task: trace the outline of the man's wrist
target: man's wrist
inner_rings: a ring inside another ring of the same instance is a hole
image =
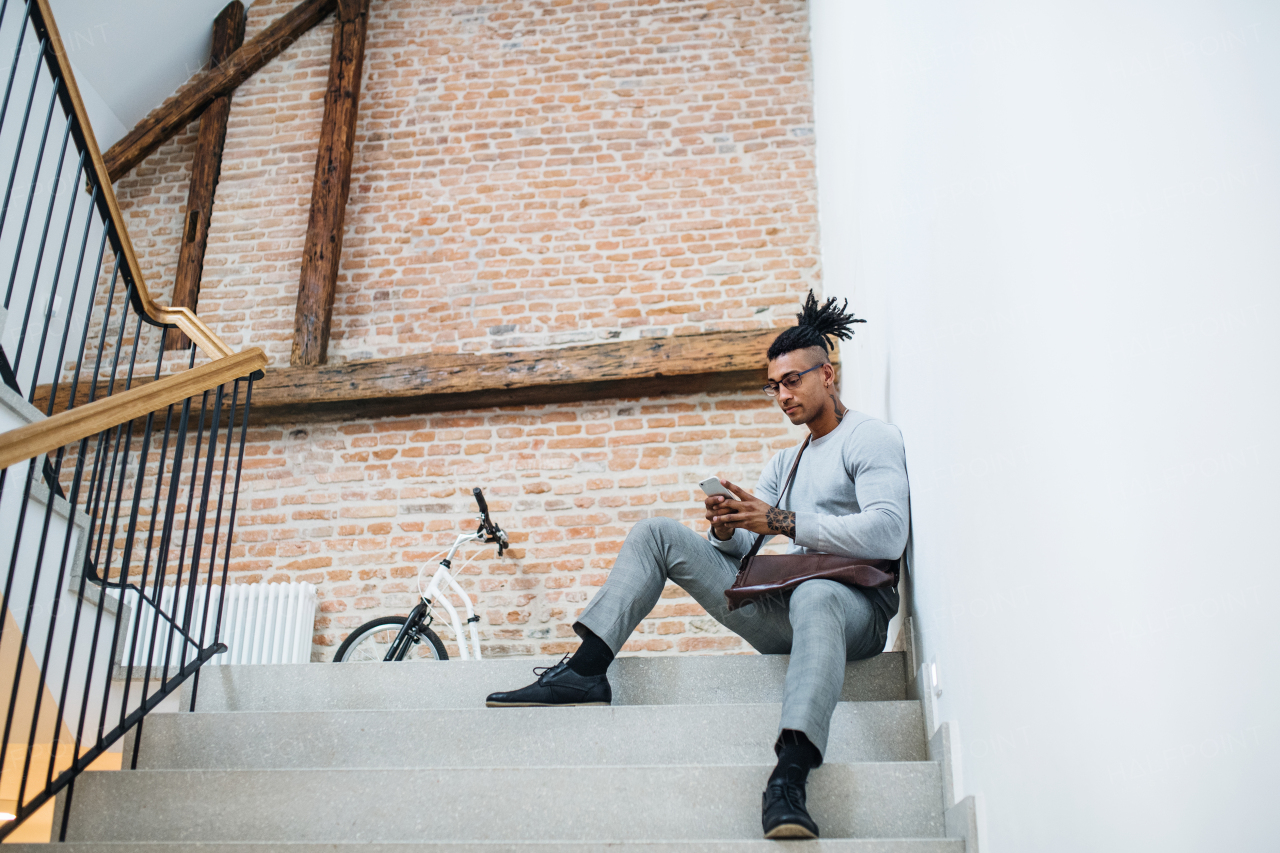
[[[794,540],[796,536],[796,513],[792,511],[782,510],[775,508],[769,508],[766,514],[766,522],[770,531],[784,535]]]
[[[716,540],[724,542],[729,541],[733,538],[734,531],[732,527],[728,529],[728,536],[721,537],[717,531],[716,525],[712,525],[711,530],[712,535]]]

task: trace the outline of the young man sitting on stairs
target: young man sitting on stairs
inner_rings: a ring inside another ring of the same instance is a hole
[[[830,299],[820,308],[810,292],[797,326],[784,330],[769,347],[767,395],[774,397],[793,424],[806,424],[811,436],[786,499],[773,509],[799,447],[784,450],[771,458],[753,494],[722,480],[738,500],[712,496],[704,501],[711,526],[706,539],[668,517],[646,519],[630,530],[609,577],[573,626],[583,641],[574,654],[542,673],[536,682],[519,690],[491,694],[486,702],[490,707],[610,704],[612,692],[605,672],[635,627],[651,611],[668,579],[689,592],[707,612],[763,654],[790,654],[775,752],[779,758],[763,795],[763,829],[766,838],[815,838],[819,831],[804,805],[807,773],[822,763],[830,722],[842,690],[846,662],[874,656],[884,648],[888,624],[900,603],[896,590],[853,587],[825,579],[807,581],[772,603],[729,610],[725,595],[757,533],[791,538],[790,553],[818,552],[867,559],[896,559],[904,552],[909,526],[908,484],[902,438],[894,426],[847,409],[836,396],[834,370],[827,357],[834,338],[849,339],[855,319]]]

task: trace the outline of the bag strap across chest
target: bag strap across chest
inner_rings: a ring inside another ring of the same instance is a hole
[[[812,437],[811,433],[803,442],[790,468],[788,475],[773,508],[779,508],[783,500],[787,495],[791,487],[797,471],[800,460]],[[751,560],[758,552],[768,534],[758,534],[750,550],[740,561],[739,572],[743,571]]]

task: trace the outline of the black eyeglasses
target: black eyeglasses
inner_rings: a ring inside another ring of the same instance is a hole
[[[784,386],[789,390],[793,390],[797,388],[801,382],[801,378],[806,374],[821,367],[823,364],[818,364],[804,371],[787,375],[778,383],[769,382],[762,387],[763,393],[770,397],[775,397],[778,395],[780,386]]]

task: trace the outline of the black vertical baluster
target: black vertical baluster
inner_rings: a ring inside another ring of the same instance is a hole
[[[72,806],[74,791],[74,779],[66,785],[66,794],[63,804],[63,811],[59,829],[59,834],[58,838],[59,842],[65,842],[67,833],[70,811]]]
[[[247,435],[247,426],[249,418],[253,379],[246,380],[245,403],[241,419],[241,427],[233,490],[229,518],[221,584],[223,600],[225,595],[231,549],[231,544],[234,540],[234,529],[241,477],[243,459]],[[222,599],[220,599],[214,637],[215,643],[219,641],[222,611]],[[237,394],[239,385],[241,380],[237,380]]]
[[[18,232],[18,238],[12,271],[6,288],[5,305],[9,306],[18,266],[21,257],[38,179],[43,161],[54,106],[57,101],[57,87],[55,86],[50,98],[34,168],[26,202],[24,206],[22,222]],[[3,230],[3,221],[7,213],[7,207],[11,195],[6,191],[5,210],[0,212],[0,230]],[[33,84],[41,79],[37,69]],[[15,175],[10,178],[10,190]],[[31,306],[27,306],[28,312]]]
[[[73,641],[77,634],[83,608],[84,595],[91,567],[96,575],[96,562],[89,560],[89,547],[93,539],[93,534],[99,523],[100,497],[100,482],[105,466],[107,448],[110,443],[110,430],[105,430],[97,435],[95,454],[86,495],[89,524],[85,533],[86,545],[85,549],[86,563],[81,566],[81,579],[79,584],[77,609],[73,622]],[[87,713],[87,704],[90,686],[88,675],[79,711],[74,740],[73,762],[79,759]],[[85,673],[92,673],[96,654],[96,644],[91,644]],[[89,438],[81,442],[81,457],[85,454]],[[83,458],[77,462],[78,471],[83,469]],[[68,678],[71,671],[71,662],[68,660]]]
[[[67,549],[74,520],[74,509],[69,509],[67,533],[64,537],[63,550],[53,590],[53,601],[44,649],[38,671],[34,705],[20,784],[19,805],[22,805],[22,794],[25,790],[39,725],[39,716],[42,705],[50,657],[56,630],[66,566]],[[33,572],[33,586],[28,621],[34,611],[37,583],[45,574],[44,559],[52,517],[57,497],[51,486],[47,495],[45,512]],[[44,455],[32,460],[32,467],[44,461]],[[19,648],[28,648],[25,630],[23,640]],[[60,460],[64,449],[59,449],[58,454]],[[55,757],[51,753],[50,762]]]
[[[93,665],[96,660],[107,591],[110,585],[112,552],[119,516],[119,498],[114,502],[109,537],[105,520],[97,513],[110,498],[116,475],[116,464],[119,459],[124,425],[118,425],[107,432],[115,436],[107,440],[112,446],[109,465],[102,466],[94,500],[96,504],[94,515],[98,533],[98,541],[94,552],[101,588],[91,636],[88,675],[77,738],[78,743],[82,741],[92,680]],[[120,353],[129,311],[129,301],[125,299],[122,306],[116,343],[107,384],[107,396],[111,393],[117,373]],[[104,700],[97,738],[101,739],[106,710],[105,702],[110,690],[110,667],[113,662],[107,659],[108,677],[104,686]],[[102,340],[106,340],[110,323],[109,313],[104,321]],[[102,359],[102,352],[100,348],[95,365],[95,378]],[[97,388],[96,378],[90,390],[91,399]],[[106,547],[105,557],[103,553],[104,536]],[[120,476],[123,482],[123,469]]]
[[[132,436],[123,424],[114,428],[114,449],[105,493],[108,501],[108,511],[112,516],[110,531],[106,537],[103,558],[100,564],[101,591],[96,609],[92,637],[92,648],[97,649],[101,642],[101,627],[105,610],[105,602],[112,583],[111,579],[112,565],[115,554],[115,543],[119,520],[119,508],[125,480],[128,454],[127,445]],[[111,668],[114,664],[114,656],[109,654],[104,664],[108,675],[103,684],[101,710],[97,738],[101,739],[104,729],[106,713],[106,703],[109,697]],[[104,522],[101,526],[104,533],[108,528]],[[117,482],[117,463],[119,463],[119,477]],[[115,497],[110,496],[114,489]],[[122,454],[121,447],[126,448]]]
[[[8,5],[8,0],[3,0],[0,4],[0,31],[4,30],[3,29],[4,20]],[[25,18],[19,25],[24,31],[25,29],[26,23]],[[0,116],[2,116],[4,112],[0,111]]]
[[[122,560],[121,586],[120,601],[124,600],[128,585],[128,569],[131,565],[137,529],[137,523],[147,471],[147,460],[149,453],[154,413],[148,413],[141,448],[139,454]],[[124,686],[122,692],[120,715],[122,724],[127,713],[129,693],[131,689],[136,651],[136,629],[133,642],[127,644]],[[134,345],[134,359],[141,335],[141,319],[139,319]],[[113,638],[111,660],[115,660],[116,643],[120,633],[119,625]],[[157,361],[154,378],[158,380],[163,360],[161,356]],[[130,382],[133,375],[131,365]]]
[[[57,356],[54,362],[55,370],[50,383],[50,390],[46,416],[51,415],[55,405],[64,367],[63,361],[70,332],[71,321],[75,311],[76,300],[78,296],[82,272],[82,267],[89,240],[89,235],[94,213],[94,200],[98,191],[95,186],[86,215],[85,228],[81,239],[75,273],[72,279],[72,287],[68,302],[63,328],[59,343]],[[74,399],[68,401],[68,408],[74,407]],[[35,372],[39,376],[40,363],[38,360]],[[44,344],[40,349],[40,358],[43,358]],[[103,247],[105,249],[105,231]]]
[[[110,464],[102,469],[104,476],[99,478],[98,491],[95,498],[100,508],[103,504],[103,494],[109,496],[114,481],[122,424],[113,428],[115,438],[107,440],[113,447]],[[127,299],[123,305],[118,338],[107,384],[106,397],[112,392],[120,351],[119,340],[123,338],[129,305]],[[108,547],[105,563],[100,560],[104,536],[106,529],[99,517],[98,542],[95,548],[95,565],[106,566],[100,573],[101,583],[109,582],[111,553]],[[104,320],[102,340],[96,360],[93,378],[89,393],[89,403],[95,399],[98,388],[97,376],[100,370],[106,337],[109,331],[110,314]],[[105,482],[106,492],[102,492],[102,487]],[[114,286],[110,295],[114,296]],[[114,538],[114,526],[111,531]]]
[[[119,524],[133,435],[133,420],[123,425],[124,439],[118,446],[124,448],[120,460],[120,471],[116,495],[113,501],[112,521],[107,564],[103,574],[103,595],[100,599],[94,636],[96,644],[104,610],[106,591],[110,585],[110,555],[114,554],[114,545]],[[99,742],[103,737],[109,702],[111,683],[111,667],[114,667],[120,632],[117,628],[111,635],[109,652],[106,663],[108,675],[103,687],[100,722],[98,732]],[[129,561],[132,555],[131,540],[127,540],[121,554],[120,575],[120,595],[123,599],[129,571]],[[134,344],[125,379],[126,389],[131,385],[142,323],[140,315],[135,324]],[[110,384],[114,385],[118,369],[118,360],[123,348],[124,318],[122,314],[121,333],[117,346]],[[129,303],[125,301],[126,310]]]
[[[78,740],[82,740],[82,729],[88,709],[88,700],[91,694],[94,669],[100,647],[101,625],[110,584],[111,562],[115,531],[114,523],[111,527],[109,538],[105,538],[107,526],[99,513],[106,507],[109,513],[110,497],[115,481],[116,464],[120,457],[120,447],[123,434],[122,426],[117,426],[107,431],[110,461],[100,467],[95,497],[95,518],[98,530],[98,541],[94,551],[94,563],[97,568],[99,590],[97,603],[94,612],[84,695],[81,711],[81,729],[77,734]],[[110,668],[113,663],[109,657],[105,664],[108,675],[104,685],[104,693],[108,693],[110,686]],[[104,453],[104,463],[108,455]],[[102,550],[105,543],[105,556]]]
[[[28,28],[27,18],[25,14],[20,27],[19,37],[14,52],[14,56],[5,90],[3,101],[0,105],[0,129],[2,129],[4,121],[7,115],[7,109],[16,75],[17,67],[22,52],[22,48]],[[29,11],[31,0],[27,0],[24,11]]]
[[[205,642],[210,604],[212,597],[213,579],[216,569],[216,561],[219,542],[227,476],[231,453],[231,444],[234,433],[239,387],[239,380],[236,381],[233,387],[233,395],[228,412],[227,434],[223,450],[223,461],[220,479],[214,529],[209,557],[207,587],[203,613],[199,635],[201,642]],[[198,684],[199,672],[197,672],[192,691],[190,710],[194,713]],[[221,611],[222,601],[225,596],[225,588],[220,586],[218,615]],[[224,547],[229,553],[230,543],[229,538]],[[219,395],[223,394],[224,385],[219,387]],[[209,646],[216,645],[216,636]]]
[[[59,740],[74,663],[74,654],[89,573],[87,565],[82,564],[76,567],[80,575],[69,643],[67,660],[58,705],[57,719],[55,725],[55,747]],[[78,505],[90,437],[85,437],[80,443],[68,501],[74,513]],[[96,473],[98,461],[102,453],[104,434],[98,434],[97,452],[93,469]],[[90,523],[82,534],[85,540],[85,555],[87,560],[89,541],[93,518],[89,514]],[[73,740],[73,760],[79,756],[79,740]],[[53,767],[51,763],[46,780],[46,788],[52,781]],[[86,705],[88,687],[86,683],[86,694],[81,701],[81,709]],[[88,488],[93,489],[93,477]]]
[[[32,579],[32,586],[20,637],[19,652],[17,656],[12,690],[9,701],[2,739],[0,743],[0,769],[5,766],[13,721],[26,654],[20,653],[25,650],[34,608],[34,602],[39,586],[39,576],[37,572]],[[4,598],[4,607],[14,611],[11,585],[18,557],[21,551],[22,535],[33,479],[37,466],[35,460],[31,460],[27,463],[27,475],[15,531],[14,548],[10,562],[9,577]]]
[[[169,444],[172,433],[174,409],[171,404],[166,411],[164,435],[158,461],[143,573],[139,585],[139,614],[135,622],[134,637],[138,635],[143,617],[140,603],[145,599],[147,578],[154,542],[156,525],[159,518],[160,497],[163,491]],[[144,674],[142,679],[141,694],[141,702],[146,703],[154,663],[158,630],[158,610],[152,618],[153,625],[148,635]],[[158,599],[162,587],[163,575],[161,570],[163,561],[162,555],[156,555],[156,578],[153,596]],[[162,525],[161,533],[162,539],[164,527]]]
[[[64,161],[73,121],[69,116],[65,127],[58,157],[56,176],[47,208],[35,257],[35,266],[26,304],[27,308],[20,329],[19,340],[12,363],[15,374],[22,358],[28,328],[35,311],[35,300],[51,223],[61,182]],[[56,278],[53,289],[49,292],[43,327],[47,330],[53,297],[56,292]],[[33,374],[32,387],[39,380]],[[17,261],[15,258],[14,276],[17,270]],[[33,196],[36,185],[33,180]],[[75,189],[73,185],[73,204]]]
[[[75,367],[72,375],[67,407],[72,409],[77,405],[76,400],[80,378],[83,367],[90,332],[92,327],[93,311],[99,289],[102,263],[109,235],[109,229],[104,227],[96,261],[92,269],[92,286],[86,302],[86,310],[77,353]],[[110,282],[110,289],[113,294],[119,272],[121,258],[117,256]],[[51,393],[45,415],[52,415],[55,403],[56,395]],[[68,311],[68,325],[72,312]]]
[[[140,745],[143,734],[143,729],[145,717],[139,719],[136,725],[135,734],[132,752],[130,760],[130,770],[136,770],[139,755]]]
[[[99,565],[101,538],[100,514],[103,478],[107,469],[104,454],[106,447],[111,444],[110,429],[100,433],[87,502],[90,507],[91,524],[87,538],[89,544],[93,543],[95,531],[99,541],[94,551],[93,566]],[[117,255],[110,283],[102,329],[91,375],[87,402],[93,402],[97,391],[97,377],[100,370],[106,337],[109,331],[111,305],[114,300],[115,290],[119,275],[121,257]],[[69,405],[74,407],[84,359],[84,347],[87,341],[92,319],[92,310],[86,313],[84,332],[82,336],[81,349],[71,387]],[[104,242],[107,235],[104,231]]]
[[[198,586],[198,577],[202,551],[204,530],[206,525],[211,486],[220,429],[220,418],[223,401],[223,385],[216,388],[215,403],[209,434],[209,444],[200,499],[200,504],[191,563],[191,584],[194,591]],[[199,657],[203,647],[203,619],[200,632],[195,634],[194,653]],[[192,615],[190,606],[194,601],[193,591],[183,629],[192,637]],[[206,581],[205,605],[202,609],[207,615],[208,597],[211,592],[212,573],[210,572]],[[216,549],[216,538],[209,549],[212,554]]]
[[[90,385],[86,402],[91,402],[97,398],[98,380],[110,325],[112,310],[122,265],[122,254],[117,252],[102,321],[102,330],[99,336],[97,352],[94,357],[94,365],[90,377]],[[74,406],[76,395],[76,387],[80,373],[80,364],[78,363],[75,383],[73,384],[71,402]],[[92,310],[86,315],[86,338],[91,325]],[[109,225],[103,238],[110,236]],[[124,306],[124,312],[128,310],[127,300]]]
[[[148,635],[145,671],[141,688],[141,702],[145,705],[148,700],[152,670],[155,660],[159,630],[158,626],[160,613],[159,606],[163,590],[164,571],[168,561],[164,543],[171,527],[167,510],[161,529],[162,550],[156,557],[156,575],[152,597],[155,603],[153,607],[152,626]],[[139,586],[140,601],[146,596],[146,580],[154,544],[157,521],[160,515],[159,507],[165,479],[164,475],[173,423],[174,408],[171,404],[167,409],[162,450],[158,460],[157,470],[143,571]],[[163,346],[160,346],[157,358],[157,377],[162,369],[164,355]],[[175,478],[181,474],[176,462],[170,473],[170,489]],[[138,624],[142,621],[139,615]],[[161,679],[163,689],[163,675]]]
[[[33,369],[29,400],[33,400],[36,387],[39,383],[40,372],[51,326],[54,303],[60,289],[60,283],[67,245],[71,230],[72,222],[79,194],[76,190],[76,184],[83,168],[85,154],[81,153],[72,180],[72,193],[68,207],[57,257],[57,261],[53,274],[45,320],[36,352],[36,361]],[[73,292],[67,307],[68,324],[74,305],[74,281]],[[50,384],[52,392],[59,370],[55,374]],[[23,345],[20,338],[17,355],[21,356]],[[16,361],[13,365],[15,373],[17,369]],[[25,334],[25,320],[22,334]]]
[[[123,722],[128,704],[129,687],[137,651],[138,637],[142,622],[141,606],[146,597],[146,588],[157,517],[158,502],[162,483],[170,433],[170,422],[173,408],[171,404],[167,410],[163,443],[157,462],[156,479],[153,495],[147,542],[144,553],[143,565],[138,586],[138,615],[134,617],[129,647],[128,676],[121,704],[121,722]],[[154,635],[151,637],[141,690],[141,703],[146,703],[151,661],[154,648]],[[148,414],[144,444],[149,445],[155,413]],[[157,357],[153,381],[159,379],[163,365],[163,347]],[[144,466],[147,453],[143,452]]]
[[[207,569],[206,591],[200,628],[197,635],[205,650],[217,646],[216,638],[207,642],[209,612],[212,600],[218,550],[229,460],[235,421],[235,408],[238,401],[238,381],[234,387],[233,396],[228,414],[227,434],[223,451],[223,462],[220,478],[214,528],[209,553],[209,561]],[[193,678],[189,710],[194,712],[199,685],[200,672],[198,670]],[[225,384],[219,387],[219,412],[225,392]],[[215,616],[221,611],[221,602],[226,590],[219,587],[219,606]],[[216,434],[210,440],[216,444]]]
[[[223,385],[214,390],[215,400],[209,431],[209,442],[200,499],[196,530],[193,547],[191,578],[193,585],[198,583],[199,567],[202,563],[203,543],[203,536],[207,520],[209,504],[211,497],[212,479],[215,463],[221,424],[221,414],[223,403]],[[196,654],[200,653],[204,637],[198,633],[194,635],[196,642]],[[192,616],[188,614],[186,631],[191,635],[191,623]],[[206,585],[211,585],[211,575],[206,581]],[[216,548],[216,543],[210,550]]]
[[[20,542],[21,531],[25,515],[25,497],[29,492],[31,477],[36,467],[33,459],[27,463],[19,463],[28,465],[27,475],[25,479],[24,503],[20,510],[18,522],[15,530],[14,551],[11,557],[6,579],[3,598],[6,606],[12,601],[12,591]],[[0,619],[0,643],[3,639],[5,623],[8,620]],[[3,475],[7,482],[9,469],[5,469]]]
[[[3,233],[15,180],[24,149],[23,142],[25,138],[35,94],[40,80],[39,70],[40,66],[40,57],[46,48],[46,42],[42,40],[39,46],[30,89],[28,95],[22,121],[17,135],[14,158],[7,184],[3,203],[0,207],[0,233]],[[6,293],[4,307],[8,309],[10,293]]]
[[[184,629],[179,627],[179,600],[182,588],[182,581],[186,567],[187,547],[190,529],[191,516],[198,476],[203,435],[203,425],[208,402],[208,391],[202,394],[201,408],[196,425],[195,444],[191,458],[190,486],[184,516],[183,530],[178,551],[178,567],[175,578],[174,597],[174,608],[168,634],[169,640],[166,650],[165,665],[166,675],[171,662],[175,631],[180,639],[184,636]],[[188,586],[187,604],[183,605],[184,623],[188,620],[191,594],[194,587],[189,579]],[[188,644],[182,640],[176,666],[180,669],[184,664]]]
[[[162,590],[172,541],[173,525],[181,479],[182,461],[186,444],[186,437],[191,407],[191,398],[187,398],[183,403],[175,444],[175,453],[170,475],[169,492],[166,502],[165,516],[159,552],[157,559],[156,600],[153,606],[153,632],[158,632],[161,607],[160,591]],[[167,669],[170,651],[166,648],[160,677],[163,691],[167,680]]]

